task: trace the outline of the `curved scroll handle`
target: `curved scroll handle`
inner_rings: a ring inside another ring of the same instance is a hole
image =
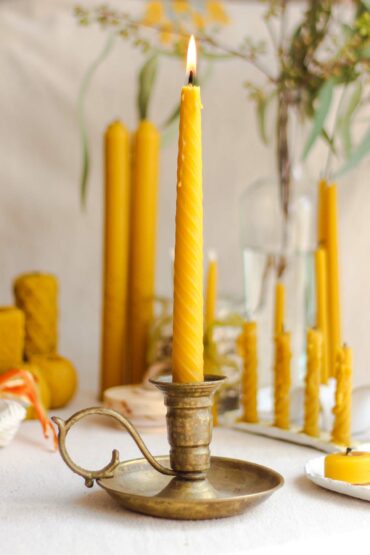
[[[57,417],[52,417],[52,419],[58,427],[59,431],[58,438],[60,452],[64,461],[73,472],[85,478],[85,486],[92,487],[95,479],[112,478],[114,470],[120,462],[118,450],[114,449],[112,452],[112,457],[110,462],[106,466],[99,470],[94,471],[85,469],[73,462],[66,448],[65,442],[68,433],[72,426],[85,417],[92,415],[99,415],[110,416],[119,422],[129,433],[148,462],[159,472],[166,475],[175,476],[175,472],[169,468],[163,466],[155,459],[146,446],[137,430],[130,421],[114,410],[100,407],[93,407],[77,412],[65,421]]]

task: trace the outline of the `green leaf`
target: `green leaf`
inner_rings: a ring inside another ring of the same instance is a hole
[[[313,119],[313,125],[303,150],[302,159],[306,160],[317,139],[321,135],[330,107],[335,83],[334,79],[328,79],[320,89],[318,95],[318,107]]]
[[[139,87],[137,101],[139,116],[140,120],[147,119],[149,104],[154,84],[156,79],[158,67],[158,55],[159,54],[155,53],[149,57],[142,67],[139,73],[138,81]]]
[[[362,0],[362,3],[366,9],[370,10],[370,0]]]
[[[343,176],[353,169],[370,151],[370,127],[365,134],[361,141],[357,147],[353,149],[349,157],[344,164],[336,174],[336,177],[340,177]]]
[[[336,151],[334,139],[333,137],[330,137],[326,130],[326,129],[323,128],[321,132],[321,136],[328,145],[330,149],[333,154],[336,154]]]
[[[338,122],[337,129],[341,137],[345,154],[347,158],[350,153],[352,147],[351,130],[351,125],[353,116],[361,101],[363,89],[362,84],[358,82],[354,84],[354,88],[351,96],[345,109],[343,114],[339,116]]]
[[[269,138],[267,134],[266,127],[266,115],[268,106],[274,97],[276,93],[273,93],[268,96],[260,96],[256,99],[257,105],[257,115],[258,129],[262,140],[265,145],[269,145]]]
[[[110,34],[102,49],[98,55],[89,66],[83,78],[79,92],[77,107],[79,128],[81,137],[82,149],[82,166],[80,180],[80,194],[82,207],[85,207],[86,203],[88,182],[90,170],[90,162],[88,136],[85,115],[84,111],[86,98],[93,77],[96,71],[109,54],[114,44],[114,41],[117,35],[117,30]]]

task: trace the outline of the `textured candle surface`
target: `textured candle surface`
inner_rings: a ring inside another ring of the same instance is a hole
[[[0,372],[6,371],[20,364],[23,359],[25,331],[25,317],[23,311],[15,307],[0,307]]]
[[[305,384],[304,428],[303,432],[316,438],[319,434],[319,426],[320,404],[319,394],[320,388],[323,347],[323,339],[321,331],[314,329],[307,330],[307,366]]]
[[[245,322],[243,328],[243,333],[240,344],[242,349],[243,357],[242,391],[243,421],[253,423],[258,422],[257,401],[258,381],[257,333],[257,326],[256,322]]]
[[[38,273],[30,273],[19,276],[14,283],[14,292],[16,304],[25,314],[25,354],[28,358],[35,354],[48,354],[56,352],[58,344],[57,323],[58,325],[58,307],[57,303],[58,289],[58,282],[56,277],[50,274]]]
[[[205,325],[207,330],[214,322],[216,317],[217,286],[218,274],[217,260],[212,256],[209,260],[207,276],[206,296],[205,317]]]
[[[122,123],[117,121],[111,124],[107,129],[105,135],[105,205],[104,228],[103,302],[101,352],[101,394],[107,388],[130,382],[127,370],[127,296],[129,229],[130,200],[129,161],[129,135]]]
[[[315,254],[316,289],[316,328],[322,332],[322,353],[321,376],[321,383],[326,384],[329,377],[329,359],[330,355],[328,331],[328,306],[327,283],[327,259],[326,250],[322,247],[320,247]]]
[[[274,426],[284,429],[289,429],[290,425],[290,397],[291,375],[290,362],[291,364],[291,340],[290,333],[286,332],[282,332],[275,337],[275,354],[274,377],[274,413],[275,415]]]
[[[274,326],[274,331],[275,335],[279,334],[283,331],[284,323],[284,314],[285,292],[285,288],[283,282],[277,282],[275,289],[275,303]]]
[[[146,370],[146,353],[149,327],[153,317],[153,308],[155,280],[156,241],[157,221],[157,209],[160,137],[157,128],[149,121],[145,120],[140,122],[135,136],[133,172],[131,237],[130,258],[129,311],[129,348],[132,383],[140,383]]]
[[[201,137],[201,103],[199,87],[189,85],[182,88],[181,101],[177,182],[176,225],[175,260],[174,267],[174,304],[173,327],[173,381],[181,383],[203,381],[203,218],[202,195],[202,160]]]
[[[334,419],[334,423],[332,433],[332,442],[350,447],[351,439],[351,409],[352,387],[352,350],[346,346],[344,346],[338,350],[337,357],[337,362],[336,375],[337,383],[335,397],[335,405],[333,409]]]
[[[329,375],[335,377],[336,360],[337,352],[341,345],[341,326],[340,303],[339,274],[338,249],[337,209],[337,194],[335,185],[330,185],[326,190],[327,227],[326,236],[327,245],[328,289],[328,303],[329,325],[328,329],[330,346]]]

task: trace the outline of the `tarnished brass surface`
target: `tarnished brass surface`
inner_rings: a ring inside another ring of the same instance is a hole
[[[213,417],[212,416],[213,396],[218,387],[225,381],[225,377],[219,376],[206,375],[204,382],[187,384],[173,383],[171,375],[166,375],[150,381],[163,392],[167,409],[167,432],[170,445],[170,465],[177,475],[190,480],[201,479],[205,477],[210,465],[210,454],[209,445],[211,441]]]
[[[77,412],[65,421],[57,417],[51,417],[58,427],[59,431],[58,440],[60,453],[64,461],[71,470],[85,479],[85,485],[92,488],[94,481],[98,478],[111,478],[115,469],[120,463],[118,450],[113,449],[111,461],[107,465],[101,469],[96,471],[87,470],[74,463],[67,450],[65,443],[67,435],[72,426],[85,417],[93,415],[99,415],[110,416],[119,422],[129,433],[146,459],[157,471],[166,475],[174,476],[175,472],[167,467],[163,467],[151,454],[135,428],[130,421],[114,410],[100,407],[93,407]]]
[[[261,502],[282,486],[284,481],[281,475],[269,468],[244,461],[219,457],[211,457],[211,466],[206,480],[191,481],[165,476],[153,470],[145,459],[139,459],[120,463],[114,471],[112,479],[100,479],[96,482],[124,507],[129,510],[157,517],[174,519],[195,520],[209,519],[233,516],[241,513],[250,506]],[[158,457],[158,462],[165,466],[169,463],[169,457]]]
[[[212,435],[212,407],[214,391],[225,379],[220,376],[206,376],[204,382],[184,384],[172,383],[170,374],[152,381],[164,394],[167,411],[167,425],[171,456],[153,457],[130,421],[114,410],[98,407],[86,409],[78,412],[65,421],[56,417],[52,418],[59,428],[59,445],[62,458],[72,471],[82,476],[89,488],[95,481],[127,509],[159,517],[181,519],[204,519],[224,517],[240,513],[249,505],[264,499],[283,484],[283,479],[278,473],[265,467],[242,461],[210,456],[209,447]],[[110,416],[119,422],[132,436],[145,458],[120,463],[118,450],[113,451],[111,461],[101,470],[93,471],[82,468],[70,458],[65,443],[68,432],[75,423],[89,415],[99,415]]]

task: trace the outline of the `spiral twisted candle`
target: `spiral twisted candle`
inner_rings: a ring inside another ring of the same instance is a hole
[[[275,417],[274,426],[284,429],[289,429],[290,425],[290,397],[289,399],[291,380],[290,364],[291,358],[290,338],[290,333],[286,332],[282,332],[275,337],[275,361],[274,374],[275,378],[274,387],[274,397],[275,401],[274,405],[275,413]]]
[[[335,399],[335,405],[333,411],[335,416],[332,434],[332,441],[337,444],[341,444],[346,446],[350,445],[351,439],[351,406],[352,384],[352,350],[344,345],[338,352],[336,369],[337,383]]]
[[[258,362],[257,353],[257,326],[256,322],[245,322],[243,328],[242,345],[244,368],[242,380],[242,393],[243,415],[242,420],[246,422],[254,423],[258,422],[257,401],[257,386],[258,382],[257,371]]]
[[[201,103],[199,87],[188,85],[182,88],[180,119],[177,183],[176,232],[174,276],[173,359],[173,381],[181,383],[203,381],[203,228],[202,183],[201,126]]]

